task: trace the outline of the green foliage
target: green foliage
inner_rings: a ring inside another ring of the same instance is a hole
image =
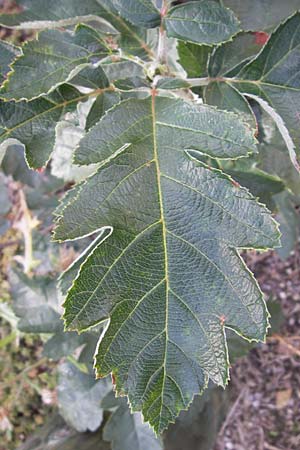
[[[205,1],[201,2],[190,2],[186,4],[178,6],[170,10],[165,19],[165,24],[168,36],[173,37],[188,42],[210,45],[220,43],[228,40],[240,30],[238,21],[234,15],[233,12],[213,1]]]
[[[80,254],[60,278],[60,289],[66,298],[64,318],[67,331],[63,336],[58,296],[52,294],[52,280],[17,274],[15,310],[22,330],[51,334],[43,353],[56,360],[79,351],[79,358],[60,367],[59,396],[60,408],[67,421],[80,431],[99,428],[103,415],[102,398],[106,392],[106,381],[95,382],[90,372],[92,355],[101,332],[95,358],[97,377],[104,377],[112,373],[117,395],[128,395],[131,411],[140,411],[157,433],[161,433],[211,380],[224,388],[228,382],[229,358],[225,329],[230,328],[229,343],[239,335],[248,341],[264,341],[268,325],[268,314],[261,291],[239,255],[242,248],[262,250],[279,246],[279,228],[265,204],[284,222],[288,216],[284,241],[287,254],[298,235],[294,205],[298,200],[286,191],[291,185],[295,195],[299,195],[298,165],[299,129],[299,12],[287,17],[295,8],[293,1],[286,2],[284,7],[258,19],[252,17],[250,2],[195,0],[175,7],[171,1],[129,0],[71,1],[62,9],[61,2],[17,1],[23,9],[20,15],[2,16],[0,22],[8,26],[44,30],[19,50],[1,44],[0,75],[4,81],[0,94],[0,155],[6,160],[16,143],[23,144],[29,167],[39,168],[47,164],[54,149],[52,171],[68,181],[79,181],[61,200],[55,212],[56,219],[55,240],[62,241],[86,240],[79,247]],[[115,448],[159,448],[160,444],[138,415],[131,416],[125,401],[118,402],[103,434]],[[279,24],[263,48],[256,35],[244,31],[274,28]],[[275,168],[278,151],[285,160],[286,169]],[[269,145],[277,132],[281,148]],[[67,400],[73,395],[74,410],[70,411]],[[40,202],[32,193],[28,202]],[[76,338],[72,331],[87,332]],[[133,430],[128,436],[123,435],[124,429]]]

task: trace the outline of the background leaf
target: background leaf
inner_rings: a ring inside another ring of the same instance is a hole
[[[95,381],[93,376],[86,374],[82,372],[69,361],[59,366],[58,395],[58,403],[60,412],[66,421],[79,432],[83,432],[88,430],[92,431],[96,431],[102,422],[103,418],[103,411],[101,407],[101,399],[104,398],[110,388],[109,384],[105,381]]]
[[[238,21],[232,12],[215,2],[211,1],[203,2],[192,2],[172,8],[168,13],[164,20],[165,25],[168,37],[173,37],[177,39],[194,43],[210,45],[217,44],[228,40],[240,30]]]
[[[7,99],[21,100],[23,99],[30,100],[53,91],[61,84],[72,79],[81,69],[84,65],[90,62],[95,58],[100,58],[106,55],[109,51],[104,42],[96,31],[91,28],[84,25],[80,25],[76,29],[75,33],[63,32],[56,30],[50,30],[41,32],[36,40],[27,42],[22,48],[23,54],[16,60],[12,66],[12,71],[3,86],[0,93],[1,97]]]

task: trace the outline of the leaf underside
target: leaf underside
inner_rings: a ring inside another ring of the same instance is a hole
[[[181,409],[187,408],[195,393],[200,393],[206,386],[209,378],[224,387],[228,379],[228,357],[223,324],[250,340],[264,340],[267,324],[267,312],[259,287],[239,256],[238,248],[265,248],[277,245],[279,238],[277,226],[264,206],[257,203],[247,190],[235,186],[229,177],[192,158],[189,154],[191,149],[219,158],[236,158],[255,151],[255,141],[250,130],[232,114],[170,98],[153,96],[142,100],[131,99],[118,105],[87,133],[76,152],[74,161],[80,164],[103,162],[98,172],[74,190],[57,214],[58,220],[55,236],[57,240],[75,239],[105,227],[112,231],[99,245],[93,246],[67,296],[64,319],[67,328],[82,331],[109,318],[109,323],[99,345],[96,360],[97,376],[102,377],[112,372],[115,376],[117,394],[128,395],[133,412],[140,410],[158,434],[174,421]]]

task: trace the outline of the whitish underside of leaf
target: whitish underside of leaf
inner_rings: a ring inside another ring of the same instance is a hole
[[[185,41],[200,44],[212,45],[221,43],[230,39],[240,30],[239,23],[232,11],[212,1],[205,1],[201,2],[192,2],[172,8],[164,20],[165,26],[169,37],[173,37]]]
[[[153,96],[143,100],[132,99],[118,105],[87,133],[76,152],[75,161],[81,164],[103,162],[98,172],[74,190],[58,213],[58,223],[55,236],[57,240],[75,239],[105,227],[111,227],[112,234],[92,250],[69,292],[65,304],[65,322],[67,328],[81,331],[109,318],[109,323],[100,341],[96,358],[96,370],[99,377],[114,373],[117,393],[128,395],[132,410],[140,411],[156,432],[160,432],[176,418],[181,409],[187,408],[195,393],[199,393],[206,387],[208,378],[224,387],[228,379],[228,357],[224,331],[224,324],[250,340],[264,340],[267,324],[267,313],[260,289],[240,258],[237,248],[266,248],[278,245],[279,235],[277,226],[264,206],[257,203],[247,190],[236,187],[230,178],[217,170],[213,170],[189,156],[188,151],[192,149],[219,158],[237,158],[255,150],[255,140],[250,130],[232,114],[170,98]]]
[[[33,99],[53,91],[61,84],[72,79],[84,66],[109,52],[103,41],[97,32],[91,28],[84,25],[79,25],[76,29],[75,33],[63,32],[56,30],[48,30],[40,33],[37,39],[26,43],[22,48],[23,54],[17,58],[11,67],[12,71],[9,73],[8,78],[1,89],[0,96],[5,99],[22,100]]]
[[[282,21],[296,10],[299,9],[299,0],[254,0],[223,0],[223,2],[227,7],[231,8],[240,20],[242,27],[246,31],[260,31],[265,30],[267,31],[277,26]]]
[[[108,394],[111,385],[105,380],[99,381],[95,381],[93,377],[87,374],[82,372],[70,362],[65,362],[59,366],[58,377],[58,404],[60,412],[66,421],[79,432],[96,431],[102,423],[103,417],[103,410],[101,407],[101,400]]]
[[[118,409],[114,411],[105,425],[103,432],[103,439],[110,442],[112,446],[112,450],[161,450],[163,449],[162,445],[156,437],[152,430],[149,427],[149,425],[142,422],[141,414],[136,413],[132,415],[124,399]]]

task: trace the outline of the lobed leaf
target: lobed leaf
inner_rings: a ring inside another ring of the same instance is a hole
[[[225,387],[228,379],[228,357],[223,324],[250,340],[263,340],[266,332],[267,312],[260,290],[238,254],[237,248],[266,248],[278,245],[279,233],[268,211],[244,189],[236,186],[228,176],[197,161],[188,154],[189,149],[219,158],[236,158],[255,151],[255,140],[251,132],[235,115],[177,99],[153,96],[143,100],[133,99],[123,102],[111,110],[85,136],[75,154],[76,163],[103,162],[98,172],[76,188],[60,210],[55,236],[57,240],[75,239],[105,227],[111,229],[111,235],[95,247],[81,266],[80,273],[69,291],[65,305],[65,322],[68,329],[82,331],[109,318],[109,323],[100,341],[96,358],[97,376],[102,377],[112,372],[115,376],[117,394],[128,395],[132,411],[142,411],[144,418],[159,433],[176,418],[181,409],[186,409],[194,396],[206,387],[208,378]]]

